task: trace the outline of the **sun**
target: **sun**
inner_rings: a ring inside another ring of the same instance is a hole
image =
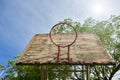
[[[99,4],[95,4],[95,6],[94,4],[92,8],[93,12],[93,13],[98,14],[103,14],[104,13],[104,9],[105,7],[103,5]]]

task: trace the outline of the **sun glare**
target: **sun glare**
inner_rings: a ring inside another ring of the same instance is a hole
[[[104,11],[104,6],[100,4],[97,4],[93,5],[93,12],[96,14],[102,14]]]

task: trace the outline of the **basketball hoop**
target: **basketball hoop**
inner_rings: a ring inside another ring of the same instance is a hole
[[[68,52],[67,57],[68,55],[68,60],[69,62],[70,54],[70,47],[74,42],[75,44],[75,42],[77,38],[77,32],[75,28],[71,25],[67,23],[63,22],[61,22],[53,26],[49,34],[50,39],[53,44],[57,46],[58,46],[58,54],[57,59],[59,63],[60,55],[60,47],[64,47],[62,48],[67,47],[68,47]],[[72,37],[71,39],[71,35],[75,35]]]

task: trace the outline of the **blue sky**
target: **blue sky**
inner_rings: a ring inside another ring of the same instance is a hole
[[[119,15],[120,13],[120,9],[119,4],[120,6],[120,0],[0,0],[0,64],[5,65],[7,64],[7,61],[13,59],[13,57],[17,55],[22,53],[26,46],[29,42],[31,38],[32,38],[34,34],[43,33],[49,33],[50,30],[52,26],[60,21],[62,21],[67,18],[70,18],[76,21],[83,22],[87,17],[91,17],[97,20],[102,20],[107,19],[109,18],[111,14]],[[98,7],[94,5],[100,5],[101,11],[98,9],[100,11],[97,11],[93,8]]]

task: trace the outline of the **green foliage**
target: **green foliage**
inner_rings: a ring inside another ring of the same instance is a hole
[[[0,64],[0,75],[1,73],[5,68],[4,66]]]
[[[0,64],[0,69],[4,69],[4,66]]]
[[[91,18],[91,17],[86,20],[85,21],[82,25],[78,22],[77,23],[72,21],[73,20],[68,20],[72,22],[71,25],[75,26],[75,27],[78,33],[79,32],[91,32],[97,34],[102,42],[105,46],[105,47],[110,54],[114,59],[116,61],[116,65],[112,66],[92,66],[91,69],[91,74],[95,76],[90,77],[92,78],[91,79],[93,78],[93,80],[95,79],[104,80],[111,80],[115,73],[120,70],[120,16],[113,15],[108,19],[110,20],[101,21],[97,21]]]
[[[40,80],[41,78],[41,72],[44,76],[44,79],[46,80],[47,77],[46,72],[46,66],[47,66],[48,69],[47,69],[49,72],[48,71],[49,79],[52,80],[56,78],[58,78],[64,80],[69,77],[70,77],[72,73],[70,72],[66,72],[63,70],[70,70],[71,68],[71,66],[66,66],[62,65],[60,66],[56,65],[42,65],[42,73],[41,70],[41,66],[35,65],[18,65],[14,64],[16,63],[16,60],[9,60],[8,63],[8,67],[7,65],[5,69],[6,73],[6,76],[3,78],[6,80]],[[61,69],[64,71],[56,72],[51,71],[53,70],[61,70]],[[3,67],[2,65],[1,67]]]
[[[64,70],[71,70],[71,66],[69,65],[50,65],[48,66],[49,68],[49,79],[52,80],[56,78],[58,78],[64,80],[70,77],[72,73],[71,72],[67,72]],[[52,70],[59,70],[54,72]],[[58,71],[59,71],[59,72],[58,73]],[[54,76],[53,77],[53,75],[54,75]]]

